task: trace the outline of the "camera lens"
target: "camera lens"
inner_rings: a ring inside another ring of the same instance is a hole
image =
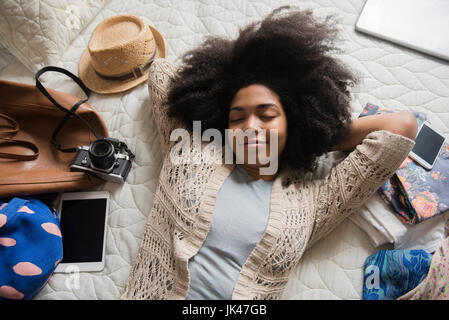
[[[89,154],[92,164],[96,168],[106,170],[111,168],[115,161],[115,156],[114,147],[111,142],[104,139],[99,139],[91,144],[89,150]]]

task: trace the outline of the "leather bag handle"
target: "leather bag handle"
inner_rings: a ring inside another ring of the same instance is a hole
[[[4,152],[0,152],[0,158],[17,160],[26,161],[35,160],[39,155],[39,149],[34,143],[22,140],[11,139],[11,137],[2,137],[1,135],[8,136],[14,136],[20,131],[20,127],[17,121],[10,117],[4,114],[0,114],[0,118],[7,120],[12,126],[7,126],[1,125],[0,129],[4,127],[7,129],[3,130],[0,130],[0,148],[8,146],[17,146],[27,148],[33,151],[33,154],[23,154]]]
[[[10,146],[18,146],[27,148],[33,151],[33,154],[27,155],[29,154],[17,154],[5,152],[0,152],[0,158],[9,159],[19,160],[24,161],[28,161],[37,159],[39,155],[39,149],[34,143],[22,140],[18,140],[10,139],[0,138],[0,149],[1,147]]]

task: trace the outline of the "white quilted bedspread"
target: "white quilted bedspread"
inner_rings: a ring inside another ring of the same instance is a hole
[[[304,1],[258,0],[246,1],[228,0],[155,0],[151,1],[137,0],[110,0],[74,39],[65,51],[59,64],[77,75],[78,62],[95,26],[106,17],[123,13],[134,14],[140,16],[157,28],[166,39],[169,60],[176,61],[183,53],[199,44],[208,35],[235,37],[239,27],[262,17],[278,6],[285,4],[293,4],[304,9],[312,9],[317,16],[335,13],[340,20],[343,53],[337,55],[360,75],[361,83],[353,89],[353,115],[357,116],[367,102],[403,109],[427,112],[432,123],[449,137],[449,63],[354,32],[355,23],[365,0],[326,0]],[[106,183],[99,188],[110,191],[112,197],[108,223],[106,250],[106,266],[102,272],[82,273],[74,275],[54,274],[35,299],[118,299],[122,292],[139,245],[146,218],[152,205],[159,171],[162,163],[158,135],[152,114],[146,85],[142,85],[127,93],[105,96],[93,95],[89,103],[99,111],[108,125],[111,136],[125,140],[137,156],[126,184]],[[378,250],[371,245],[365,233],[347,219],[331,235],[318,243],[305,254],[301,262],[293,272],[283,296],[284,299],[360,299],[362,295],[363,275],[363,264],[367,256]],[[33,74],[4,48],[0,48],[0,78],[10,80],[33,83]],[[46,77],[44,84],[48,87],[78,95],[81,93],[71,81],[63,77]]]

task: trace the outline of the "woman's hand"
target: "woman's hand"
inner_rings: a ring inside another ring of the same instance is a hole
[[[406,111],[399,111],[399,112],[375,115],[367,116],[355,119],[351,121],[350,133],[348,139],[340,144],[333,147],[331,151],[353,151],[357,145],[361,143],[366,136],[371,132],[381,130],[386,130],[396,134],[402,135],[413,140],[415,140],[418,128],[416,118],[412,112]]]

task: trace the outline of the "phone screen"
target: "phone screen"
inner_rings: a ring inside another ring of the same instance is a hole
[[[445,139],[445,138],[433,130],[429,127],[427,125],[423,124],[415,140],[415,145],[411,152],[413,152],[424,160],[429,164],[433,164],[435,159],[438,155],[440,149]]]
[[[103,247],[107,201],[106,197],[97,199],[63,200],[61,208],[61,215],[60,224],[62,236],[63,252],[63,259],[61,263],[102,262],[103,252]]]

